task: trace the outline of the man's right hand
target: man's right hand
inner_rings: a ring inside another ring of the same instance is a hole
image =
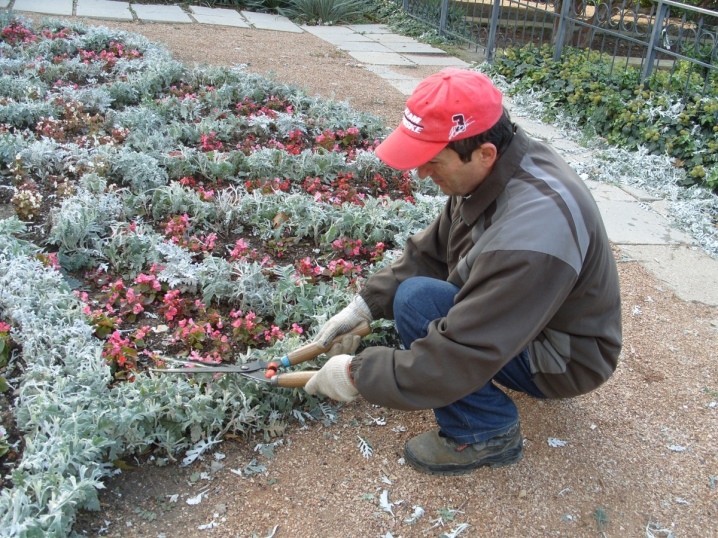
[[[368,324],[373,320],[368,306],[358,294],[345,308],[326,322],[314,339],[314,341],[325,347],[339,335],[345,334],[365,320]]]

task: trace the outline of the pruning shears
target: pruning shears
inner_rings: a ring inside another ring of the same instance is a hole
[[[369,323],[363,322],[347,333],[338,336],[326,346],[322,346],[318,343],[312,342],[298,348],[277,360],[267,361],[256,360],[239,365],[214,364],[188,359],[162,358],[162,361],[185,365],[181,367],[167,368],[153,368],[149,370],[160,373],[178,373],[193,374],[216,373],[235,373],[259,381],[268,382],[275,386],[292,388],[303,387],[317,371],[307,371],[284,373],[279,373],[280,369],[290,367],[312,359],[329,350],[347,334],[351,335],[366,336],[371,332]]]

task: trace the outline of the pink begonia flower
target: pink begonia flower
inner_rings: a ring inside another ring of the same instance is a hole
[[[148,326],[144,326],[140,328],[135,332],[134,337],[137,340],[143,340],[146,336],[150,329],[150,327]]]

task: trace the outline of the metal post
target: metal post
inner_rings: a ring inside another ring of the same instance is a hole
[[[489,31],[489,35],[485,53],[486,55],[487,61],[492,62],[495,56],[496,44],[496,36],[498,29],[498,23],[501,6],[501,0],[494,0]]]
[[[449,0],[442,0],[441,4],[441,8],[439,28],[439,35],[443,36],[446,32],[446,27],[448,15],[449,4]]]
[[[562,0],[562,4],[561,9],[559,25],[556,38],[554,45],[554,49],[553,62],[559,62],[562,54],[562,50],[565,39],[565,34],[570,26],[568,23],[570,9],[573,7],[574,0]]]
[[[660,45],[660,42],[663,31],[663,25],[669,6],[665,5],[662,0],[658,0],[654,22],[650,40],[647,47],[647,55],[640,82],[642,83],[649,78],[652,72],[657,52],[656,48]]]

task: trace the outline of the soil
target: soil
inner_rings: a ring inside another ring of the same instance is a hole
[[[718,365],[713,354],[718,347],[718,308],[680,301],[668,287],[635,262],[625,261],[616,248],[623,294],[624,348],[619,368],[611,380],[595,392],[572,400],[540,401],[515,393],[521,414],[526,456],[516,465],[447,478],[423,475],[403,463],[403,445],[410,437],[436,427],[431,411],[409,413],[375,407],[360,399],[341,408],[335,421],[290,424],[271,453],[255,449],[263,440],[227,436],[214,452],[188,466],[158,467],[147,461],[129,460],[120,475],[107,480],[101,495],[101,512],[80,512],[73,530],[89,536],[136,537],[422,537],[461,532],[461,536],[602,536],[623,537],[718,536]],[[162,41],[182,62],[219,65],[248,64],[247,70],[305,87],[309,94],[349,101],[354,108],[377,114],[393,125],[399,121],[406,98],[343,52],[311,35],[194,25],[173,25],[101,22],[105,25],[143,34],[154,41]],[[359,446],[362,441],[371,444],[372,454],[366,458]],[[440,68],[411,69],[420,78]],[[408,523],[418,506],[425,512],[415,523]]]

